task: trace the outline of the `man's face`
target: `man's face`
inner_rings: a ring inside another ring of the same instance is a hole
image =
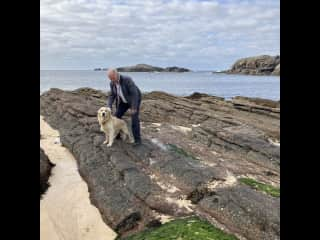
[[[108,74],[108,78],[114,83],[116,83],[118,81],[117,76],[118,75],[114,72],[109,72]]]

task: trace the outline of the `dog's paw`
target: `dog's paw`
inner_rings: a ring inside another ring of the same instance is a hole
[[[107,147],[111,147],[113,145],[109,143],[108,145],[107,143]]]
[[[108,140],[106,140],[102,143],[104,144],[108,144]]]

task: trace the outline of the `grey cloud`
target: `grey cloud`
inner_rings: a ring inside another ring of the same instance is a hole
[[[41,65],[46,66],[55,62],[59,63],[64,54],[80,66],[86,66],[86,60],[89,56],[94,57],[108,64],[114,65],[118,64],[122,65],[139,59],[162,63],[168,59],[167,65],[171,65],[171,62],[185,63],[185,59],[192,60],[190,64],[196,67],[214,66],[210,64],[212,58],[221,60],[216,62],[222,67],[226,66],[240,55],[262,54],[266,52],[279,52],[279,3],[275,1],[263,4],[259,1],[248,4],[242,2],[230,1],[226,4],[213,1],[198,2],[194,1],[171,1],[167,3],[157,0],[144,2],[135,0],[122,2],[97,0],[98,1],[55,1],[41,0],[40,48],[42,57]]]

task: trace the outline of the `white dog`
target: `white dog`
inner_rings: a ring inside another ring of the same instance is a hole
[[[98,111],[97,115],[100,126],[100,130],[105,133],[106,137],[106,139],[103,143],[103,144],[107,144],[107,147],[111,147],[116,136],[120,133],[122,139],[124,140],[128,137],[130,143],[134,142],[133,138],[130,134],[127,125],[125,121],[116,117],[112,116],[111,109],[106,107],[101,107]]]

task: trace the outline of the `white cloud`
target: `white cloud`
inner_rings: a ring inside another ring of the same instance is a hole
[[[142,1],[132,0],[124,1],[90,0],[83,1],[51,0],[41,0],[40,8],[41,54],[41,68],[66,68],[71,67],[87,68],[133,64],[142,62],[161,66],[177,65],[194,69],[206,69],[227,68],[239,57],[264,54],[279,54],[280,42],[280,22],[279,1],[206,1],[184,0],[163,1],[157,0]]]

